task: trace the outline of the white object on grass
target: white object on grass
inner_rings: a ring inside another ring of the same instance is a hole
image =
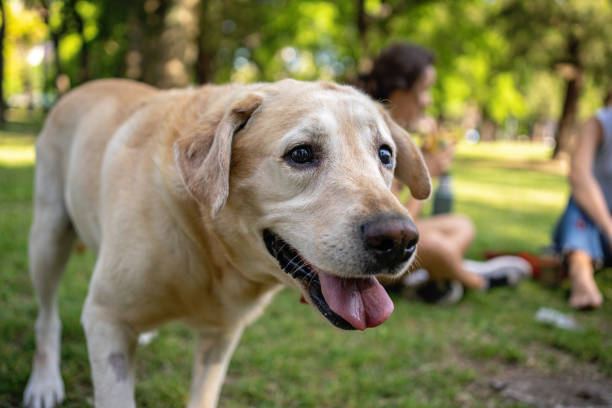
[[[138,344],[144,346],[148,345],[149,344],[157,337],[158,333],[157,331],[148,331],[150,332],[145,332],[139,335]]]
[[[540,307],[536,313],[535,318],[536,321],[551,325],[555,327],[567,330],[576,330],[580,327],[572,317],[554,309],[545,307]]]

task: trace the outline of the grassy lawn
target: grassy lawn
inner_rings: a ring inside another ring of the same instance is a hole
[[[527,404],[505,397],[494,382],[506,380],[511,372],[531,378],[585,378],[612,386],[612,272],[599,273],[598,282],[607,300],[601,310],[575,313],[566,306],[567,285],[551,289],[529,280],[515,289],[497,289],[487,293],[468,293],[460,303],[452,307],[429,306],[394,296],[395,312],[381,327],[361,333],[337,331],[320,318],[312,309],[300,304],[297,292],[287,290],[280,293],[261,319],[247,329],[233,358],[219,406],[223,407],[523,407]],[[549,243],[550,232],[569,192],[560,168],[547,162],[548,148],[538,145],[499,143],[460,147],[453,171],[457,211],[470,215],[477,225],[478,236],[468,255],[479,259],[485,249],[537,251]],[[27,270],[27,238],[30,221],[33,166],[33,128],[25,125],[0,130],[0,332],[0,407],[18,407],[28,377],[34,348],[33,322],[37,313]],[[178,407],[186,404],[190,382],[192,339],[190,331],[178,323],[160,329],[160,335],[149,345],[138,350],[137,405],[145,407]],[[66,407],[90,407],[92,392],[84,335],[79,319],[94,259],[89,251],[74,253],[60,288],[60,309],[63,325],[62,371],[67,395]],[[583,329],[569,332],[535,322],[534,315],[542,305],[570,314]]]

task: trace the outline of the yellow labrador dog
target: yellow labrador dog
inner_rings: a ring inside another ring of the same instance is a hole
[[[51,112],[37,142],[35,206],[29,249],[31,275],[39,303],[33,370],[24,394],[25,406],[49,408],[61,402],[65,394],[59,369],[60,327],[56,298],[57,285],[77,235],[98,255],[82,315],[90,359],[96,408],[134,407],[134,351],[138,335],[177,318],[191,325],[198,333],[189,407],[215,407],[230,358],[244,327],[255,319],[283,284],[296,288],[318,313],[338,328],[361,330],[381,324],[392,312],[394,306],[376,276],[396,276],[406,270],[414,256],[418,234],[407,211],[389,190],[394,174],[408,185],[417,199],[430,195],[430,180],[420,152],[409,137],[375,102],[352,88],[324,82],[310,83],[289,80],[267,84],[208,86],[196,89],[161,91],[144,84],[123,80],[102,80],[87,84],[66,95]]]

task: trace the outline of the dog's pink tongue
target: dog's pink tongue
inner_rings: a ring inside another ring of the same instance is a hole
[[[319,271],[318,273],[324,298],[332,310],[347,321],[355,328],[361,330],[371,327],[375,327],[381,324],[390,316],[394,309],[393,303],[385,290],[376,278],[372,277],[365,279],[357,279],[341,278]]]

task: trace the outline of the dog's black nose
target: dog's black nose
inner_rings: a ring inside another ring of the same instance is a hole
[[[392,268],[408,260],[415,251],[418,238],[418,232],[413,222],[407,218],[402,217],[400,218],[390,218],[371,221],[366,223],[361,226],[361,233],[363,241],[367,250],[372,253],[381,267]]]

